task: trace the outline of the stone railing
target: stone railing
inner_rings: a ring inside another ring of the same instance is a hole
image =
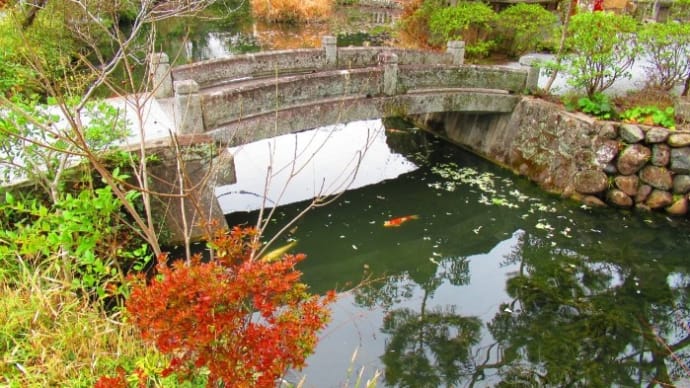
[[[366,119],[373,114],[388,114],[392,111],[424,113],[426,109],[456,109],[460,111],[503,112],[513,107],[517,101],[511,96],[536,87],[538,69],[527,64],[518,69],[499,66],[476,66],[464,65],[464,43],[456,41],[449,42],[445,53],[378,47],[359,47],[337,48],[335,37],[325,36],[322,49],[288,50],[242,55],[212,60],[171,68],[164,54],[152,55],[153,75],[157,80],[154,95],[159,98],[173,97],[172,103],[177,132],[182,134],[207,132],[268,113],[302,108],[336,100],[353,102],[358,99],[369,99],[376,109],[350,110],[352,120]],[[413,98],[421,94],[425,94],[424,98]],[[410,97],[395,99],[396,95]],[[380,97],[391,97],[383,102]]]
[[[379,65],[379,54],[384,51],[397,55],[399,65],[422,64],[437,64],[462,65],[464,61],[464,42],[454,41],[448,42],[446,53],[394,48],[374,47],[336,47],[337,39],[331,35],[322,38],[322,49],[301,49],[273,51],[239,55],[209,60],[170,68],[166,55],[157,54],[152,60],[156,84],[169,85],[180,80],[194,80],[202,89],[235,81],[265,77],[276,77],[280,75],[306,73],[337,69],[353,69]],[[160,92],[156,97],[171,97],[172,88],[159,88]]]

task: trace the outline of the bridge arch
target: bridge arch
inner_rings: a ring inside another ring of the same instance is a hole
[[[527,66],[520,68],[464,65],[464,42],[449,42],[446,53],[385,47],[336,48],[334,37],[324,37],[322,49],[286,50],[242,55],[200,62],[169,69],[159,83],[174,85],[175,95],[159,95],[159,98],[172,98],[178,133],[205,133],[224,143],[236,145],[278,135],[335,123],[399,115],[445,112],[461,112],[487,114],[511,112],[518,101],[521,93],[536,86],[535,69]]]

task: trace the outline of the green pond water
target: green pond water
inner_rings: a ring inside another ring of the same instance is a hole
[[[333,308],[333,321],[323,332],[317,349],[304,370],[291,372],[288,380],[295,381],[306,375],[306,387],[352,387],[361,368],[365,379],[380,371],[379,386],[404,387],[523,386],[592,387],[690,384],[687,373],[690,313],[687,296],[690,285],[688,222],[659,215],[634,213],[609,209],[590,209],[573,202],[545,194],[529,182],[456,147],[418,132],[407,132],[389,127],[381,136],[390,149],[381,163],[400,163],[396,158],[403,158],[413,168],[393,178],[349,190],[330,205],[309,211],[276,246],[294,238],[299,241],[296,250],[309,256],[300,268],[314,293],[336,288],[340,296]],[[308,205],[305,200],[279,207],[267,236],[275,232]],[[256,222],[257,211],[236,211],[226,216],[231,223]],[[407,215],[419,215],[396,229],[383,227],[384,220]]]

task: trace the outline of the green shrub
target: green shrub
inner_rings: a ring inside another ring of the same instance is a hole
[[[614,119],[617,117],[614,105],[609,97],[602,93],[598,92],[589,97],[590,96],[581,97],[576,99],[567,99],[565,102],[567,108],[571,110],[576,110],[607,120]]]
[[[437,46],[441,46],[452,40],[464,40],[466,47],[466,52],[469,57],[479,57],[488,55],[495,43],[490,38],[494,22],[497,16],[495,12],[485,3],[463,1],[454,6],[438,9],[432,12],[429,19],[430,43]]]
[[[553,48],[553,40],[555,28],[558,19],[556,15],[548,11],[538,4],[532,4],[521,3],[511,6],[498,14],[497,23],[497,39],[500,43],[500,48],[512,56],[517,57],[528,52],[538,51]]]
[[[615,81],[624,77],[630,78],[630,69],[639,50],[635,40],[636,22],[631,17],[607,12],[583,12],[575,15],[571,18],[565,45],[569,52],[565,57],[565,70],[568,84],[573,87],[584,90],[589,97],[612,86]]]
[[[662,126],[671,129],[675,129],[676,125],[675,120],[675,111],[673,107],[669,107],[663,110],[662,110],[655,106],[645,106],[643,107],[635,107],[627,110],[620,115],[620,118],[625,121],[633,123],[639,123],[647,125],[651,125]]]
[[[649,56],[650,65],[645,68],[647,74],[649,86],[661,88],[668,91],[683,81],[690,75],[690,38],[690,24],[670,22],[671,23],[651,23],[644,26],[638,35],[639,42]]]

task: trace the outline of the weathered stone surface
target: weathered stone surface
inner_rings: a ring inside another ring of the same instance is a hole
[[[603,167],[603,171],[608,174],[610,175],[614,175],[618,173],[618,170],[615,163],[612,162],[607,164]]]
[[[582,199],[583,204],[593,207],[605,207],[607,206],[605,202],[598,198],[598,197],[590,195],[588,195],[583,198]]]
[[[684,147],[680,148],[675,148],[671,149],[671,153],[670,168],[673,172],[682,174],[686,174],[690,173],[690,147]]]
[[[660,143],[665,142],[668,138],[670,133],[668,129],[663,127],[652,127],[646,132],[645,139],[647,143]]]
[[[677,132],[670,134],[668,140],[668,144],[673,147],[685,147],[690,145],[690,132]]]
[[[631,197],[621,190],[617,189],[612,189],[607,192],[607,202],[615,206],[620,207],[625,207],[623,208],[631,207],[634,203]]]
[[[612,140],[605,140],[599,147],[596,152],[596,159],[600,166],[604,166],[613,161],[619,152],[619,145],[618,141]]]
[[[656,166],[664,167],[668,165],[670,161],[670,157],[671,149],[668,145],[664,144],[655,144],[652,148],[652,152],[651,163]]]
[[[618,189],[622,191],[627,195],[634,198],[637,194],[639,186],[639,179],[637,175],[629,175],[625,176],[621,175],[617,175],[614,179],[615,184]]]
[[[649,212],[653,209],[651,209],[644,203],[636,203],[634,208],[638,211],[644,211]]]
[[[673,193],[684,194],[690,192],[690,175],[675,175],[673,179]]]
[[[682,197],[673,202],[670,206],[666,207],[667,213],[678,216],[685,215],[688,210],[688,201],[686,196],[682,196]]]
[[[671,193],[667,191],[655,189],[654,188],[645,202],[645,204],[652,209],[658,209],[673,204],[673,197]]]
[[[632,144],[637,143],[645,139],[645,134],[643,130],[639,126],[632,124],[621,124],[619,131],[619,136],[626,142]]]
[[[595,170],[584,170],[586,171],[581,171],[576,174],[574,180],[575,190],[580,193],[585,194],[595,194],[604,191],[608,186],[608,177],[604,172]]]
[[[637,203],[641,203],[645,202],[651,193],[653,189],[651,186],[644,184],[638,188],[638,191],[635,197],[635,202]]]
[[[663,167],[660,167],[648,165],[641,170],[639,174],[640,179],[644,182],[657,189],[664,190],[669,190],[673,185],[673,181],[671,173],[669,170]]]
[[[599,129],[599,136],[604,139],[607,139],[612,140],[617,138],[618,136],[616,125],[613,124],[615,123],[609,122],[602,122],[602,123]]]
[[[624,175],[630,175],[635,173],[641,169],[651,157],[651,149],[640,144],[632,144],[624,149],[618,157],[617,165],[616,165],[619,172]]]

